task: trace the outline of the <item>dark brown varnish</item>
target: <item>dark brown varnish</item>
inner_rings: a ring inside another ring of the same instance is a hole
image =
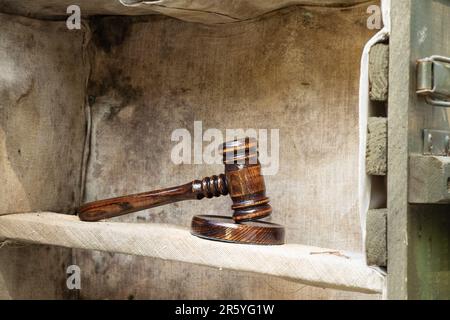
[[[270,215],[272,211],[266,192],[264,179],[261,173],[261,166],[258,160],[257,141],[254,139],[246,138],[229,142],[222,144],[223,161],[225,165],[225,174],[209,177],[179,186],[170,188],[97,201],[81,205],[78,214],[80,219],[84,221],[97,221],[180,201],[189,200],[199,200],[205,198],[211,198],[229,194],[233,203],[231,207],[233,211],[232,218],[213,216],[195,216],[192,221],[192,234],[204,238],[231,242],[261,244],[284,244],[284,228],[278,225],[257,221]]]
[[[203,180],[197,180],[180,186],[153,191],[96,201],[82,205],[79,209],[78,215],[80,220],[93,222],[126,214],[163,205],[186,200],[192,200],[216,197],[228,194],[225,175],[221,175],[204,178]]]
[[[251,221],[240,223],[235,223],[231,217],[215,216],[198,215],[193,217],[191,227],[191,233],[196,236],[206,239],[227,242],[246,244],[273,245],[279,245],[284,244],[285,234],[284,227],[280,225],[261,221]]]
[[[276,245],[285,244],[285,230],[283,226],[258,220],[270,215],[272,211],[269,200],[266,196],[264,179],[261,173],[261,167],[258,159],[257,140],[247,138],[224,143],[222,146],[224,167],[229,193],[233,202],[233,218],[227,217],[198,215],[193,217],[191,224],[191,233],[198,237],[206,239],[227,242],[247,244]]]
[[[266,197],[266,191],[264,179],[261,173],[261,166],[258,160],[257,143],[255,139],[246,138],[246,139],[237,140],[230,142],[224,143],[222,147],[223,157],[223,161],[225,165],[225,173],[228,184],[229,193],[233,202],[232,209],[234,210],[233,219],[238,222],[260,219],[269,216],[273,210],[269,204],[269,198]]]

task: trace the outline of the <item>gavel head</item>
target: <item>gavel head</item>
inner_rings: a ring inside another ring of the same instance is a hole
[[[261,166],[258,159],[257,140],[250,138],[227,142],[222,145],[223,159],[225,166],[225,172],[227,183],[228,191],[233,202],[232,208],[234,211],[233,216],[234,222],[240,222],[261,219],[270,215],[272,211],[266,192],[264,178],[261,174]]]

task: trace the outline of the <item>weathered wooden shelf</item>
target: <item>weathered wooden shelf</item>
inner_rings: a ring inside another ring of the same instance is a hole
[[[97,250],[152,257],[168,260],[172,260],[219,268],[251,272],[284,278],[315,286],[365,293],[381,293],[384,287],[385,277],[375,269],[367,266],[359,255],[344,253],[337,256],[333,250],[295,244],[289,244],[281,246],[260,246],[231,244],[205,240],[192,236],[187,229],[167,225],[111,222],[82,222],[75,216],[46,212],[37,212],[6,215],[0,216],[0,238],[66,247]]]

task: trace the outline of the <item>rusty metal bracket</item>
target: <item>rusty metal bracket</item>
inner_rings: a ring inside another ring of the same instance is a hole
[[[417,65],[417,94],[424,96],[427,103],[434,106],[445,107],[450,107],[450,58],[435,55],[430,57],[418,60]]]

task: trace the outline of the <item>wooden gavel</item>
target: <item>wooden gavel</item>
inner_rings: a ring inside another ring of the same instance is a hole
[[[197,215],[193,217],[191,227],[192,234],[205,239],[238,243],[276,245],[284,243],[284,228],[279,225],[259,220],[271,215],[272,211],[266,192],[264,178],[261,173],[261,166],[258,159],[257,143],[255,139],[246,138],[229,142],[222,144],[223,162],[225,166],[225,174],[216,175],[175,187],[91,202],[81,206],[78,211],[79,218],[84,221],[97,221],[180,201],[189,200],[200,200],[204,198],[211,198],[230,194],[232,202],[233,217]]]
[[[258,158],[257,143],[255,139],[246,138],[222,144],[223,160],[225,167],[225,174],[216,175],[182,185],[164,189],[113,198],[88,203],[81,206],[78,213],[79,218],[84,221],[97,221],[180,201],[189,200],[200,200],[204,198],[211,198],[229,194],[232,200],[233,220],[239,222],[261,219],[271,214],[272,209],[266,196],[264,178],[261,174],[261,168]]]

